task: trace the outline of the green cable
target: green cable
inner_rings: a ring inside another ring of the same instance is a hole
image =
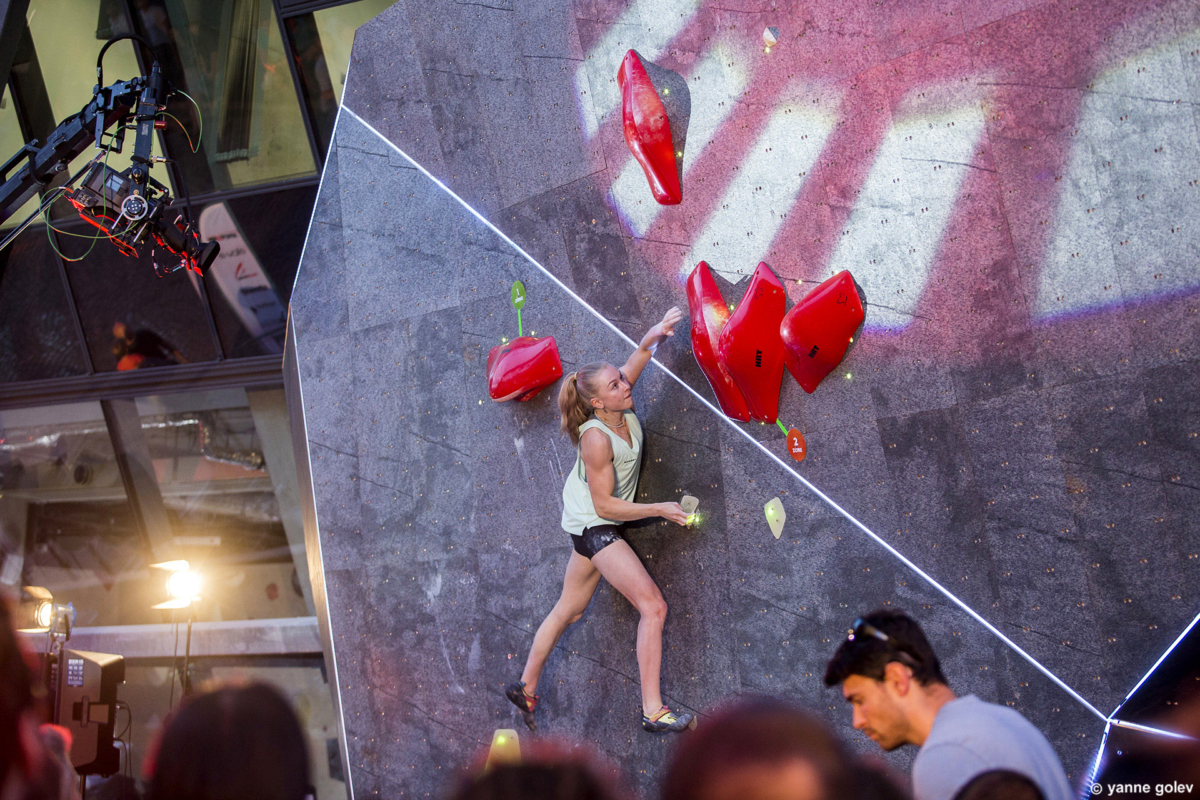
[[[48,211],[53,202],[66,193],[65,187],[57,187],[58,195],[44,203],[41,209],[48,240],[53,250],[64,260],[70,262],[76,262],[81,261],[88,256],[94,247],[97,240],[103,238],[112,238],[105,234],[98,234],[90,236],[82,234],[76,234],[54,228],[48,215]],[[84,254],[77,258],[68,257],[58,248],[51,231],[57,233],[74,237],[92,239],[88,249]],[[112,150],[111,142],[105,150],[104,165],[107,169],[107,162]],[[101,198],[105,208],[109,209],[107,200],[102,190]],[[115,132],[111,135],[115,136]]]
[[[788,434],[788,430],[781,421],[777,417],[776,423],[780,430],[786,435]]]
[[[159,114],[169,117],[175,121],[180,127],[188,142],[192,152],[194,153],[198,152],[198,145],[193,143],[188,133],[180,120],[173,115],[165,111],[160,111]]]
[[[203,132],[203,118],[201,110],[198,103],[190,95],[183,91],[177,89],[176,91],[184,96],[192,102],[197,111],[199,126],[199,131],[196,143],[196,149],[198,146],[202,140]],[[192,152],[196,152],[195,148]]]

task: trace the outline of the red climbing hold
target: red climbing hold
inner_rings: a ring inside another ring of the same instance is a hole
[[[822,283],[791,309],[781,323],[779,332],[786,350],[786,363],[789,370],[803,389],[810,394],[814,392],[821,380],[834,370],[842,360],[864,321],[865,314],[860,295],[850,271],[842,271]]]
[[[494,347],[489,352],[486,368],[489,395],[494,401],[503,402],[514,399],[522,401],[530,400],[542,389],[558,380],[564,374],[554,336],[539,339],[532,337],[519,337],[505,344]]]
[[[664,107],[636,52],[630,49],[621,63],[617,77],[622,99],[622,114],[625,140],[635,158],[643,168],[656,202],[666,205],[681,203],[681,190],[675,153],[669,121]]]
[[[693,353],[712,389],[722,410],[727,416],[744,422],[750,420],[750,413],[745,398],[717,356],[719,335],[730,317],[730,313],[705,261],[700,261],[689,277],[687,284],[687,292],[691,323],[691,337]]]
[[[720,359],[746,399],[751,417],[768,424],[777,420],[780,389],[784,364],[784,348],[780,336],[780,324],[784,317],[786,297],[782,284],[766,264],[760,262],[742,300],[720,334],[718,348]]]

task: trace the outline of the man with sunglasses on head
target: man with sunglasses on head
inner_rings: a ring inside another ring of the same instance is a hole
[[[887,752],[908,743],[920,747],[912,769],[914,800],[951,800],[976,774],[995,769],[1009,769],[1027,776],[1035,782],[1047,800],[1071,800],[1073,795],[1058,757],[1046,738],[1023,716],[1011,708],[982,701],[974,695],[958,697],[948,685],[937,658],[918,623],[897,610],[880,609],[855,621],[853,629],[828,663],[824,681],[829,687],[840,685],[844,696],[853,708],[853,728],[862,731]]]

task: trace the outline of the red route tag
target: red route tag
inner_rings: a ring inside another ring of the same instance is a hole
[[[787,448],[790,455],[798,462],[804,461],[806,454],[806,442],[802,434],[798,429],[793,428],[788,431],[787,438]]]

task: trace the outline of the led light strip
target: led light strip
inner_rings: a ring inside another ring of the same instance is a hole
[[[1101,766],[1104,752],[1111,727],[1111,721],[1105,726],[1100,745],[1094,760],[1088,774],[1088,778],[1080,788],[1080,797],[1091,797],[1091,787],[1095,782],[1096,776]]]
[[[1200,620],[1200,615],[1198,615],[1192,621],[1147,672],[1129,692],[1119,705],[1115,708],[1109,718],[1115,717],[1136,691],[1151,675],[1197,624]]]
[[[901,553],[826,495],[728,417],[702,395],[655,358],[651,358],[654,364],[813,493],[978,622],[1097,717],[1108,725],[1113,724],[1177,738],[1189,738],[1179,734],[1133,723],[1122,722],[1105,715],[1076,691],[1030,655],[1003,633]],[[451,189],[351,109],[343,105],[341,109],[354,118],[455,200],[466,210],[496,234],[619,337],[635,348],[636,343],[529,254],[495,225],[472,207]]]
[[[316,528],[317,558],[322,570],[321,583],[329,645],[329,660],[332,665],[331,679],[337,699],[337,711],[340,735],[339,754],[342,765],[349,798],[354,798],[350,751],[350,739],[345,718],[345,706],[342,698],[340,676],[336,653],[336,642],[329,599],[328,583],[324,574],[323,548],[320,533],[320,513],[317,506],[311,457],[308,457],[309,494],[313,499],[313,517]],[[314,225],[328,164],[328,151],[314,200],[314,206],[306,232],[298,265],[303,265],[308,242]],[[296,384],[300,392],[301,425],[306,454],[308,450],[307,420],[304,414],[303,382],[297,373]],[[352,114],[340,101],[330,139],[329,150],[334,147],[343,109]],[[287,338],[297,343],[291,311],[289,302]],[[350,79],[349,64],[342,90],[342,101]],[[300,274],[299,266],[290,295],[295,293]]]

